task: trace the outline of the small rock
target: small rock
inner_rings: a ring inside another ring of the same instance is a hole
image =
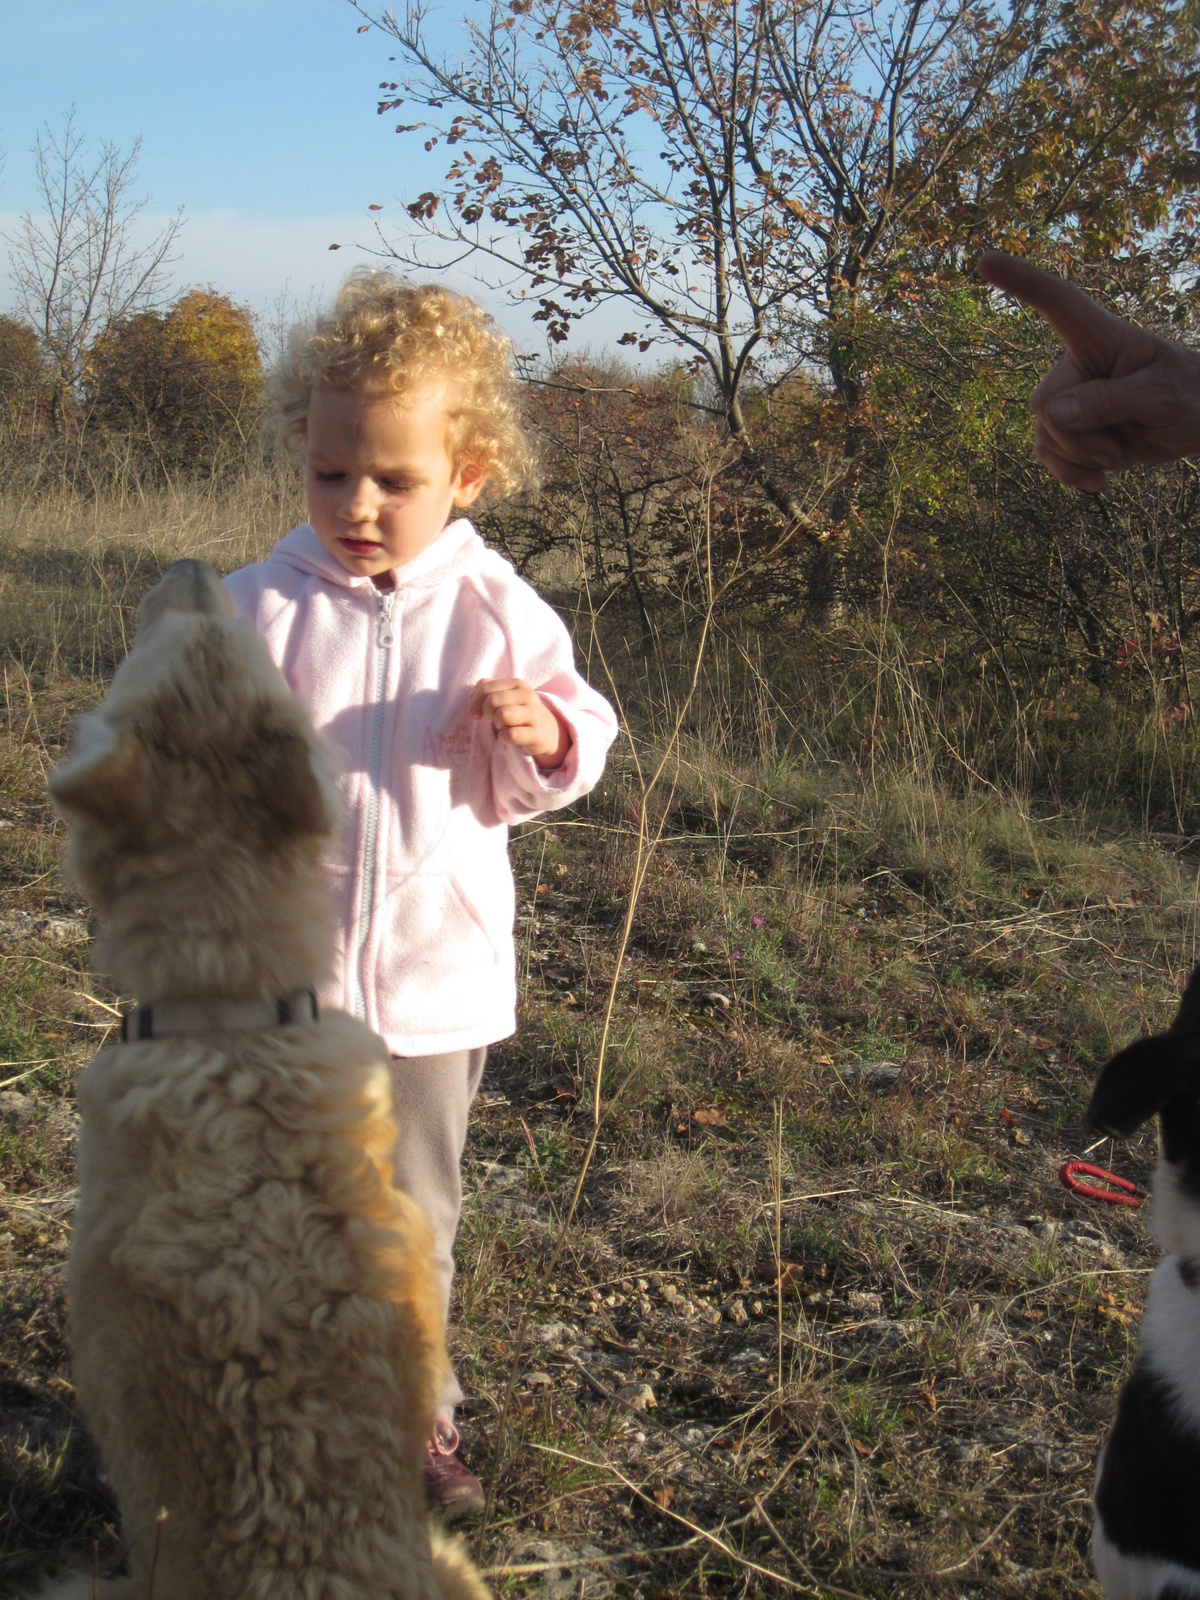
[[[680,1298],[680,1292],[677,1286],[673,1283],[668,1281],[663,1283],[659,1291],[662,1299],[670,1303],[675,1301]]]
[[[535,1205],[506,1194],[500,1194],[487,1197],[486,1208],[489,1212],[525,1222],[538,1222],[543,1220],[541,1214]]]
[[[580,1337],[580,1330],[567,1322],[561,1321],[551,1321],[536,1327],[536,1333],[539,1341],[548,1346],[556,1348]]]
[[[1061,1221],[1041,1219],[1032,1223],[1029,1230],[1036,1236],[1051,1241],[1070,1245],[1078,1249],[1095,1253],[1105,1259],[1117,1259],[1121,1254],[1095,1224],[1068,1218]]]
[[[881,1295],[873,1292],[863,1291],[850,1291],[846,1297],[846,1304],[849,1310],[856,1314],[871,1316],[878,1316],[882,1313],[883,1303]]]
[[[735,1296],[726,1300],[721,1308],[721,1313],[725,1320],[738,1326],[743,1326],[749,1323],[749,1317],[744,1300],[739,1297]]]
[[[731,1355],[730,1359],[734,1364],[763,1365],[767,1363],[768,1357],[760,1351],[752,1347],[747,1347]]]
[[[526,1172],[519,1167],[505,1165],[496,1161],[483,1161],[477,1164],[481,1182],[495,1188],[504,1189],[525,1183]]]
[[[945,1454],[948,1460],[956,1464],[969,1465],[981,1462],[989,1458],[990,1452],[986,1445],[976,1440],[950,1442],[945,1448]]]
[[[618,1397],[634,1412],[642,1412],[657,1408],[658,1403],[652,1387],[647,1383],[622,1385],[617,1391]]]
[[[535,1371],[527,1374],[525,1378],[526,1386],[531,1389],[544,1389],[553,1387],[555,1381],[551,1375],[543,1371]]]
[[[902,1069],[897,1063],[885,1062],[878,1063],[856,1062],[837,1068],[837,1072],[844,1080],[880,1093],[885,1093],[896,1086],[902,1075]]]
[[[577,1600],[580,1593],[586,1593],[588,1600],[606,1600],[613,1592],[612,1574],[621,1575],[621,1567],[610,1564],[598,1565],[587,1564],[587,1558],[600,1556],[602,1552],[593,1544],[583,1543],[573,1548],[564,1542],[546,1539],[531,1539],[517,1545],[513,1552],[513,1561],[546,1566],[546,1570],[530,1576],[528,1592],[539,1600]]]
[[[894,1349],[910,1342],[923,1325],[919,1319],[896,1320],[882,1319],[869,1327],[869,1332],[873,1342],[885,1349]]]

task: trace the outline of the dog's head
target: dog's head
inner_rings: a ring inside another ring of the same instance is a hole
[[[155,882],[177,886],[184,876],[225,861],[265,863],[307,842],[323,846],[337,825],[337,801],[331,761],[252,626],[235,618],[215,572],[203,562],[176,562],[141,603],[134,646],[114,676],[108,695],[100,707],[78,719],[69,752],[47,780],[52,798],[71,828],[70,868],[103,917],[110,914],[115,899],[131,888],[145,889]]]

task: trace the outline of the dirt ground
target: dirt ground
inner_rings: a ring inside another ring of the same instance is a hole
[[[1111,1048],[1168,1017],[1193,952],[1197,887],[1187,839],[1113,838],[1080,826],[974,813],[943,796],[873,789],[827,772],[798,800],[741,784],[677,786],[639,886],[637,839],[646,832],[635,771],[620,759],[592,804],[525,829],[516,841],[524,1023],[518,1036],[494,1048],[470,1135],[452,1344],[469,1398],[462,1422],[466,1456],[490,1492],[486,1516],[467,1529],[498,1593],[544,1597],[766,1595],[1050,1597],[1097,1594],[1086,1557],[1093,1464],[1136,1340],[1146,1277],[1156,1258],[1145,1213],[1076,1199],[1058,1184],[1058,1165],[1093,1144],[1080,1125],[1091,1079]],[[3,984],[0,1118],[0,1594],[14,1594],[64,1557],[105,1568],[120,1559],[113,1513],[73,1399],[62,1322],[72,1209],[75,1076],[110,1029],[115,998],[88,970],[88,913],[59,877],[61,839],[40,787],[78,698],[69,686],[10,686],[0,761],[0,980]],[[1150,1132],[1128,1147],[1098,1144],[1090,1157],[1147,1187],[1155,1143]],[[607,1059],[598,1096],[594,1070],[602,1037]]]

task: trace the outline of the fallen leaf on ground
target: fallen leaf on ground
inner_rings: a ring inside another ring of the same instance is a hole
[[[725,1112],[716,1107],[697,1109],[691,1113],[691,1120],[697,1125],[703,1127],[727,1127],[727,1118]]]

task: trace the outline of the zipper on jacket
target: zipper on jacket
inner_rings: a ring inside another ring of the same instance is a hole
[[[363,852],[357,957],[357,1012],[360,1020],[367,1021],[367,1004],[363,968],[363,957],[369,941],[375,908],[375,872],[378,853],[378,832],[380,813],[379,791],[381,782],[388,664],[393,643],[392,613],[396,595],[394,589],[386,591],[375,589],[379,611],[376,645],[377,653],[376,688],[370,750],[368,804]]]

